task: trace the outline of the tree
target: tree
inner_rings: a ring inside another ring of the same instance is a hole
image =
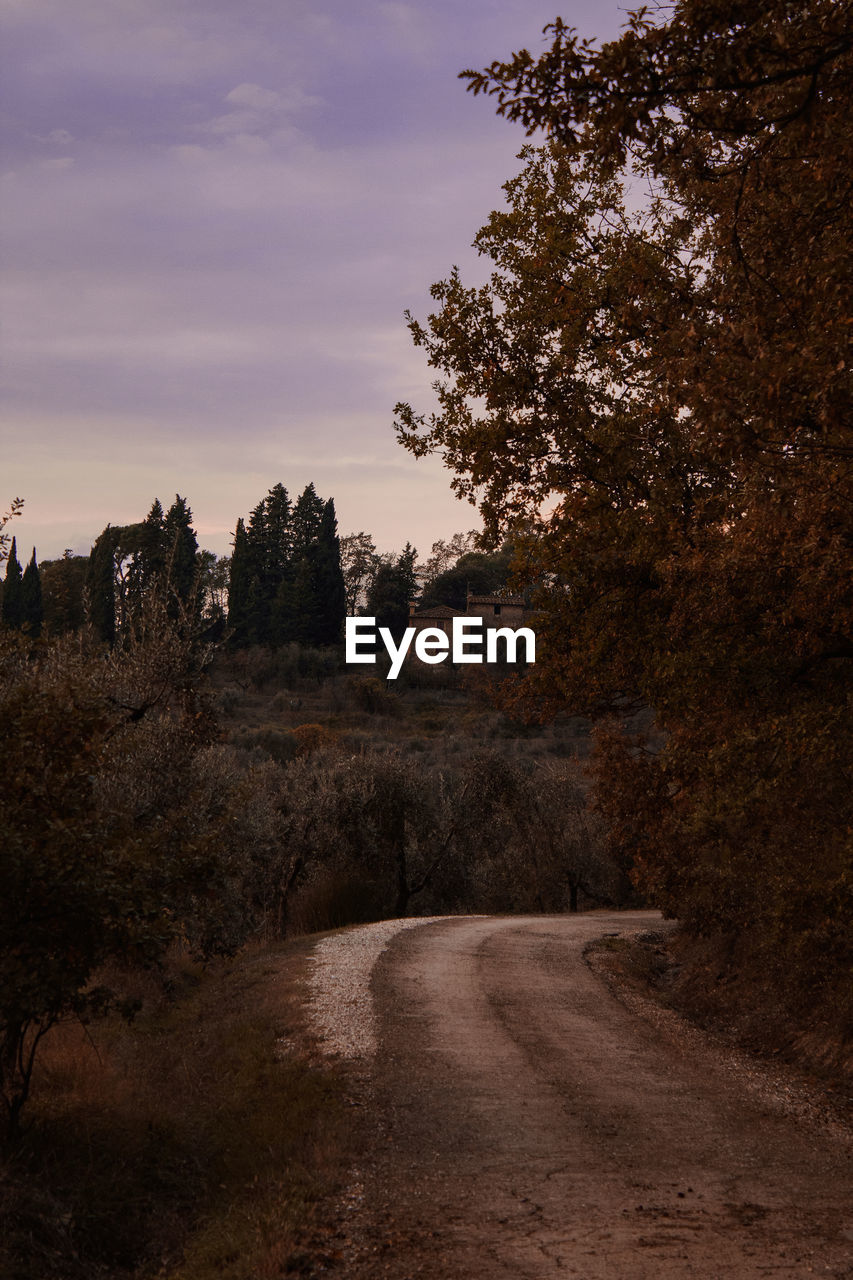
[[[239,518],[236,526],[231,559],[228,592],[228,624],[231,636],[231,643],[236,647],[242,647],[249,643],[251,622],[250,613],[251,569],[251,559],[247,535],[243,519]]]
[[[159,596],[166,600],[170,618],[194,629],[199,620],[203,602],[199,586],[198,543],[192,524],[192,513],[186,500],[178,494],[165,516],[159,500],[155,500],[144,521],[123,526],[108,526],[97,539],[91,553],[86,582],[87,618],[104,641],[112,645],[119,636],[126,636],[144,614],[150,597]]]
[[[88,556],[74,555],[71,549],[66,549],[62,557],[53,561],[43,561],[40,566],[45,628],[49,635],[56,636],[82,628],[85,618],[84,599],[85,586],[89,560]]]
[[[168,573],[169,546],[163,509],[159,499],[155,499],[145,520],[138,526],[129,526],[126,534],[127,552],[132,555],[127,592],[130,599],[129,611],[134,612],[140,609],[146,594],[155,583],[163,584]]]
[[[489,751],[479,751],[463,764],[461,781],[465,792],[465,822],[460,824],[458,840],[477,894],[475,910],[540,912],[578,911],[580,892],[599,905],[624,905],[631,897],[631,884],[606,847],[600,817],[591,811],[582,770],[576,761],[536,761],[525,764]]]
[[[373,899],[375,916],[407,916],[413,898],[428,890],[454,853],[453,842],[459,818],[447,804],[447,795],[440,778],[430,778],[431,785],[425,787],[423,769],[397,753],[367,751],[357,756],[327,749],[311,758],[294,762],[287,770],[286,785],[287,837],[298,858],[302,875],[333,870],[339,879],[356,878]]]
[[[58,1022],[74,1018],[87,1021],[111,1007],[132,1011],[106,984],[105,967],[127,971],[155,966],[172,944],[199,958],[234,953],[251,930],[280,929],[291,875],[291,854],[284,842],[281,770],[248,763],[219,742],[202,680],[211,655],[169,617],[166,598],[152,592],[130,631],[110,650],[89,633],[32,643],[7,628],[0,635],[0,722],[3,726],[4,778],[0,794],[0,1088],[0,1120],[4,1110],[8,1138],[17,1136],[40,1044]]]
[[[20,564],[17,559],[16,540],[13,536],[7,560],[3,588],[2,611],[2,620],[7,626],[17,629],[21,628],[24,618],[24,609],[22,595],[22,573]]]
[[[198,541],[192,525],[192,512],[186,500],[177,494],[175,500],[163,519],[163,534],[166,553],[166,582],[168,590],[170,616],[176,618],[188,612],[199,613],[202,602],[196,597]]]
[[[293,554],[294,530],[294,516],[293,505],[286,490],[281,483],[276,483],[269,492],[264,502],[264,519],[263,523],[266,560],[266,571],[269,576],[270,591],[273,596],[284,568]]]
[[[229,556],[219,556],[208,550],[199,550],[197,557],[197,588],[202,616],[209,630],[213,629],[218,639],[224,630],[227,614],[231,561]]]
[[[633,851],[637,879],[694,931],[733,934],[768,975],[799,975],[791,990],[832,992],[851,958],[851,848],[849,700],[853,626],[849,335],[850,275],[845,265],[851,215],[851,35],[845,6],[777,0],[755,7],[679,0],[655,26],[643,11],[632,16],[622,38],[596,50],[558,20],[551,49],[536,61],[527,51],[468,77],[473,90],[495,94],[502,114],[551,133],[547,145],[523,150],[523,171],[505,187],[508,207],[493,214],[474,242],[495,266],[488,286],[468,290],[456,272],[431,290],[438,307],[424,326],[410,319],[411,336],[441,373],[438,412],[428,418],[398,405],[398,434],[414,453],[443,452],[459,492],[478,497],[492,539],[524,517],[537,522],[522,541],[532,572],[541,575],[538,660],[518,693],[529,712],[562,704],[597,716],[649,703],[666,738],[660,751],[611,727],[600,735],[598,795],[613,832]],[[630,212],[622,191],[629,172],[646,178],[651,194],[640,212]]]
[[[292,556],[296,560],[305,555],[319,535],[323,517],[324,503],[317,494],[313,483],[309,483],[299,496],[293,508],[292,525]]]
[[[479,534],[477,530],[456,533],[447,541],[440,539],[432,544],[431,553],[421,570],[425,585],[428,586],[436,577],[452,568],[455,563],[464,555],[479,550]]]
[[[319,601],[315,547],[311,546],[290,565],[287,579],[283,582],[276,599],[273,611],[274,633],[278,642],[294,642],[305,645],[315,643],[319,622]]]
[[[293,505],[281,483],[274,486],[252,512],[246,529],[239,520],[232,560],[229,594],[229,622],[233,644],[239,647],[254,643],[276,646],[292,641],[317,644],[334,643],[340,631],[345,609],[339,545],[333,501],[323,502],[310,482]]]
[[[108,525],[95,541],[89,559],[85,592],[86,618],[102,642],[113,645],[116,635],[116,582],[115,553],[121,531]]]
[[[469,589],[473,594],[491,594],[505,590],[510,571],[512,550],[508,547],[492,553],[472,551],[461,555],[454,566],[446,569],[424,586],[421,604],[426,605],[442,604],[465,611]]]
[[[23,508],[23,500],[19,498],[15,498],[11,503],[8,511],[3,514],[0,518],[0,563],[7,559],[8,554],[7,549],[9,545],[9,536],[5,531],[5,526],[20,513]]]
[[[285,597],[292,580],[293,560],[293,509],[287,490],[279,483],[274,486],[252,512],[247,532],[250,582],[250,631],[254,643],[279,644],[281,625],[280,609],[277,602]]]
[[[153,600],[135,633],[106,655],[73,637],[47,643],[36,650],[8,632],[0,645],[0,718],[4,727],[4,784],[0,794],[0,871],[5,891],[0,897],[0,1096],[11,1137],[16,1134],[39,1044],[56,1022],[69,1017],[88,1018],[105,1009],[113,997],[94,977],[108,959],[143,965],[155,962],[171,939],[202,921],[205,895],[215,878],[214,842],[195,803],[188,773],[194,752],[210,740],[210,725],[196,691],[203,667],[196,649],[171,624],[163,604]]]
[[[408,624],[410,603],[414,601],[419,591],[415,572],[416,550],[408,543],[396,560],[380,564],[368,591],[366,606],[367,615],[377,618],[377,625],[390,628],[396,640],[400,639]]]
[[[313,642],[323,645],[337,643],[341,638],[346,610],[346,591],[341,564],[341,554],[334,503],[331,498],[325,503],[314,551],[315,577],[317,600],[317,619]]]
[[[32,557],[23,574],[21,582],[21,605],[22,627],[30,637],[36,638],[41,634],[44,616],[41,581],[36,558],[36,551],[33,547]]]
[[[354,617],[360,605],[365,602],[367,592],[381,561],[372,536],[362,531],[347,535],[340,539],[341,563],[345,589],[346,614]]]

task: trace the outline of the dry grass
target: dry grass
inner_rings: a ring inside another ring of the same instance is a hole
[[[88,1032],[74,1024],[60,1028],[46,1041],[29,1117],[31,1126],[21,1146],[0,1166],[0,1274],[12,1280],[94,1280],[99,1277],[172,1280],[235,1280],[282,1275],[311,1225],[317,1201],[334,1186],[346,1159],[349,1124],[338,1081],[312,1061],[310,1046],[300,1033],[298,988],[303,944],[292,943],[273,950],[249,952],[236,962],[202,972],[179,964],[171,970],[172,995],[149,984],[149,1008],[130,1026],[111,1020]],[[304,1048],[282,1053],[281,1037]]]

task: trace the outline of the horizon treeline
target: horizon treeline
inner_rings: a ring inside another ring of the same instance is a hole
[[[292,641],[317,645],[333,644],[340,638],[347,605],[334,500],[320,498],[311,482],[293,502],[282,484],[277,483],[251,512],[248,522],[238,519],[232,556],[220,556],[199,547],[188,500],[179,494],[166,512],[157,498],[144,520],[123,525],[108,524],[95,540],[89,555],[76,555],[68,548],[62,557],[38,564],[35,546],[25,571],[20,566],[15,538],[11,540],[0,590],[0,616],[6,626],[35,638],[42,634],[63,635],[89,623],[102,641],[112,645],[140,614],[152,591],[165,597],[170,619],[180,618],[214,639],[226,637],[233,648],[254,644],[280,645]]]
[[[15,538],[8,546],[4,579],[0,581],[0,616],[5,625],[34,637],[74,633],[88,622],[101,640],[111,645],[125,632],[153,589],[166,593],[170,618],[179,616],[212,640],[223,640],[234,650],[258,645],[276,648],[292,642],[321,647],[340,642],[347,613],[369,613],[399,636],[407,624],[411,602],[465,609],[467,592],[507,591],[514,546],[508,541],[496,550],[487,550],[478,531],[470,530],[433,542],[430,555],[420,564],[417,549],[408,541],[401,552],[379,552],[372,536],[363,530],[340,537],[333,498],[320,498],[312,482],[293,500],[282,483],[276,483],[245,519],[238,518],[231,555],[220,556],[199,546],[188,501],[179,494],[166,511],[158,498],[142,521],[104,527],[86,556],[66,550],[63,556],[38,563],[36,547],[25,570],[18,560]]]

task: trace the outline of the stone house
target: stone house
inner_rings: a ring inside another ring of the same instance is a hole
[[[524,625],[526,613],[522,596],[495,595],[476,595],[469,592],[467,598],[466,616],[482,616],[486,625],[517,628]]]
[[[413,626],[419,631],[429,628],[437,628],[443,630],[448,636],[452,638],[452,620],[456,617],[465,617],[466,613],[444,605],[430,606],[419,610],[413,602],[409,608],[409,626]]]
[[[476,595],[468,591],[466,610],[462,611],[443,605],[433,605],[419,610],[414,603],[410,605],[409,625],[415,627],[418,631],[428,628],[440,628],[450,637],[452,633],[452,620],[456,617],[483,617],[485,628],[509,627],[515,629],[524,625],[527,614],[522,597],[502,595]]]

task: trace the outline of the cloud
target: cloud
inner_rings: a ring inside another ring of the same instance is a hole
[[[298,85],[290,85],[281,91],[268,89],[253,83],[243,83],[228,92],[224,98],[224,102],[237,109],[215,117],[203,128],[216,135],[244,140],[261,135],[271,136],[278,142],[294,140],[298,135],[297,131],[288,125],[289,118],[310,107],[320,105],[322,100],[318,96],[306,94]]]
[[[231,90],[225,97],[225,101],[260,112],[280,110],[282,103],[282,98],[278,92],[266,89],[256,84],[244,83]]]

